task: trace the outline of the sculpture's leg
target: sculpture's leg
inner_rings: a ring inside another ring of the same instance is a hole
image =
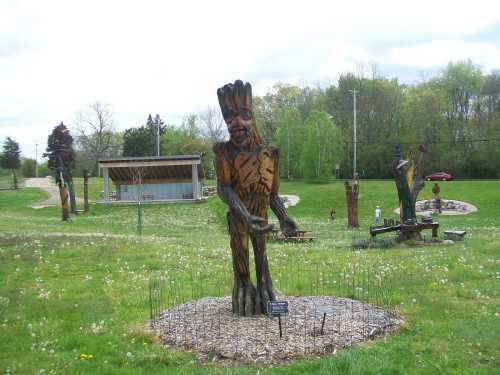
[[[249,316],[255,314],[255,299],[256,291],[250,280],[249,267],[249,236],[248,231],[244,224],[234,215],[230,215],[230,229],[231,239],[230,244],[232,252],[234,276],[234,284],[232,296],[232,303],[233,313],[242,316]]]
[[[276,299],[268,264],[265,235],[252,234],[251,237],[255,260],[257,287],[255,306],[256,314],[267,313],[267,302],[276,300]]]

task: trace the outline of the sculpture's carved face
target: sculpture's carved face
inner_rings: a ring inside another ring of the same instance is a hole
[[[248,83],[244,84],[242,81],[238,80],[232,84],[228,84],[224,86],[217,91],[219,102],[224,119],[228,127],[231,142],[236,146],[240,148],[248,146],[251,142],[260,143],[260,138],[257,133],[256,128],[255,119],[252,112],[252,96],[251,85]]]
[[[231,142],[235,145],[241,147],[247,146],[251,141],[254,136],[253,132],[255,128],[255,120],[252,113],[250,109],[249,109],[243,107],[224,117],[226,124],[227,124]]]

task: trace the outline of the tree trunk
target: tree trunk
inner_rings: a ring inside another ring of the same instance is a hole
[[[348,228],[359,228],[358,213],[358,205],[359,187],[359,183],[357,180],[353,180],[352,184],[345,180],[345,186],[347,206],[348,220]]]
[[[16,191],[18,188],[18,183],[16,174],[15,169],[12,169],[13,182],[13,186]]]
[[[70,206],[71,213],[76,214],[77,211],[76,202],[75,192],[74,185],[72,177],[69,177],[67,180],[67,184],[69,192]]]

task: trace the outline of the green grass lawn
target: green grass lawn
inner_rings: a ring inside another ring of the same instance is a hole
[[[350,267],[385,274],[392,282],[392,302],[408,321],[399,334],[364,346],[341,351],[335,356],[295,361],[281,367],[259,368],[246,365],[224,366],[215,363],[200,365],[192,354],[164,348],[143,330],[149,316],[147,296],[149,278],[154,271],[169,277],[176,274],[183,278],[185,297],[201,294],[228,294],[231,288],[231,258],[224,216],[225,207],[216,197],[203,204],[145,205],[144,210],[144,236],[136,236],[136,207],[92,205],[90,214],[75,215],[69,223],[61,223],[59,207],[32,210],[28,205],[46,199],[45,194],[37,189],[0,192],[0,370],[6,373],[124,374],[178,373],[293,374],[313,373],[328,374],[406,374],[410,373],[447,374],[492,374],[500,368],[500,317],[499,307],[500,255],[500,181],[457,181],[441,183],[441,197],[459,199],[475,204],[480,211],[472,215],[440,218],[441,231],[448,229],[466,229],[468,233],[465,243],[414,248],[400,247],[383,250],[351,251],[352,240],[367,237],[375,206],[380,204],[384,217],[394,217],[393,210],[397,204],[396,190],[392,181],[362,181],[359,205],[361,230],[346,231],[345,195],[342,183],[314,184],[299,182],[282,182],[281,192],[300,195],[301,202],[288,210],[303,229],[312,230],[320,238],[312,244],[291,244],[269,243],[268,250],[271,269],[277,288],[288,294],[311,294],[315,279],[332,280]],[[100,179],[90,179],[90,200],[98,201],[102,187]],[[339,218],[333,224],[329,222],[329,211],[335,207]],[[419,197],[432,197],[429,183]],[[81,353],[94,355],[92,360],[79,360]],[[78,195],[84,190],[80,179],[76,181]],[[335,293],[328,285],[320,292]],[[298,268],[311,270],[297,276]],[[119,236],[106,238],[99,234],[113,234]]]

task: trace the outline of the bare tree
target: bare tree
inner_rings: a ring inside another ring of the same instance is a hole
[[[210,140],[212,143],[224,141],[227,136],[227,128],[224,122],[221,112],[217,107],[213,106],[208,106],[203,112],[199,113],[198,118],[201,124],[200,129],[203,137]]]
[[[76,129],[78,133],[77,142],[82,151],[88,154],[90,158],[94,161],[94,167],[93,174],[97,176],[98,170],[98,160],[102,157],[110,150],[114,128],[113,112],[110,105],[100,101],[96,101],[83,110],[78,111],[76,117]]]

